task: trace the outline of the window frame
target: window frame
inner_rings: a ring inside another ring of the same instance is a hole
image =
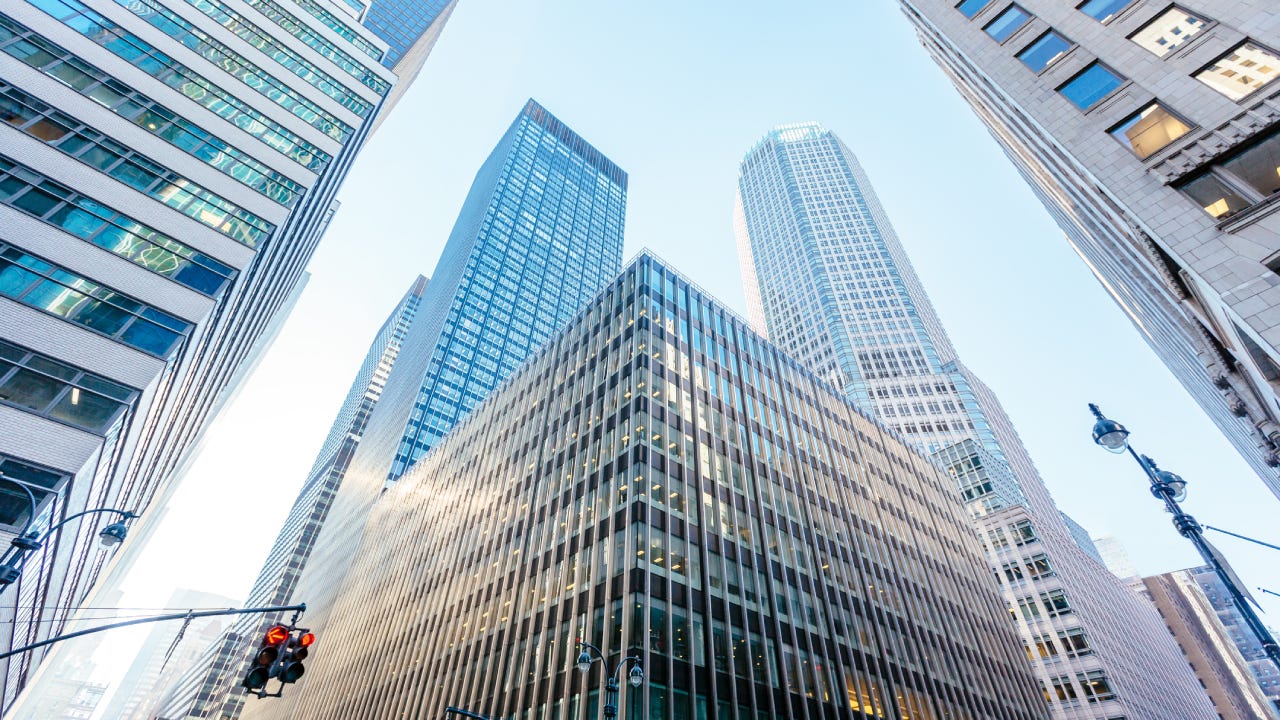
[[[1199,127],[1182,115],[1172,110],[1157,98],[1153,98],[1150,102],[1143,105],[1137,110],[1129,114],[1106,130],[1107,134],[1119,144],[1127,149],[1140,161],[1146,162],[1159,155],[1180,140],[1194,132]],[[1158,107],[1165,112],[1183,124],[1186,128],[1185,132],[1170,140],[1166,144],[1144,156],[1139,154],[1132,144],[1127,144],[1116,135],[1127,123],[1141,121],[1143,113],[1153,107]]]
[[[991,39],[1001,45],[1009,42],[1012,38],[1036,19],[1035,15],[1015,2],[1010,4],[981,27],[984,33]],[[998,38],[991,31],[992,27],[1010,12],[1020,12],[1025,18],[1002,38]]]
[[[1230,102],[1240,104],[1248,102],[1260,93],[1280,80],[1280,72],[1256,88],[1238,98],[1232,98],[1201,78],[1200,76],[1206,73],[1215,65],[1223,59],[1238,51],[1242,47],[1252,44],[1280,59],[1280,51],[1276,51],[1272,47],[1254,40],[1250,37],[1246,36],[1243,40],[1233,45],[1227,50],[1221,53],[1190,74],[1190,77],[1196,80]]]
[[[1130,79],[1114,70],[1099,59],[1095,59],[1073,74],[1054,89],[1056,93],[1075,107],[1082,113],[1086,114],[1092,112],[1107,100],[1113,97],[1129,83]],[[1096,68],[1098,68],[1109,74],[1119,82],[1099,96],[1086,106],[1082,106],[1062,91]]]
[[[1102,25],[1108,25],[1113,22],[1121,15],[1135,6],[1137,0],[1128,0],[1118,8],[1109,16],[1105,19],[1099,18],[1085,11],[1083,7],[1094,0],[1082,0],[1076,4],[1075,9],[1090,18]]]
[[[1170,3],[1133,31],[1127,35],[1126,39],[1160,59],[1165,60],[1177,53],[1185,50],[1198,38],[1202,38],[1217,23],[1213,19],[1191,11],[1176,3]],[[1195,33],[1189,36],[1176,46],[1171,47],[1162,55],[1135,40],[1135,37],[1174,10],[1180,11],[1199,20],[1203,23]]]
[[[1059,32],[1054,28],[1050,27],[1044,32],[1038,35],[1015,54],[1015,58],[1029,70],[1038,76],[1042,75],[1069,55],[1078,45],[1068,37]],[[1051,35],[1057,37],[1067,43],[1066,49],[1048,61],[1038,69],[1031,66],[1023,57],[1034,46]]]

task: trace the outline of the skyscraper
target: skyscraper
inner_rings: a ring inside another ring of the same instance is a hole
[[[764,322],[770,339],[843,393],[852,402],[877,417],[950,470],[985,543],[989,560],[1055,718],[1207,718],[1213,711],[1151,606],[1105,570],[1085,532],[1058,511],[1018,436],[991,390],[960,362],[866,176],[853,154],[833,133],[814,123],[776,127],[748,152],[741,165],[736,230],[741,253],[751,261],[743,266],[752,316]]]
[[[1257,653],[1256,661],[1269,667],[1268,679],[1274,681],[1276,676],[1275,665],[1267,658],[1232,604],[1212,568],[1204,567],[1143,578],[1144,587],[1214,704],[1215,710],[1223,720],[1278,720],[1277,708],[1263,692],[1249,664],[1241,654],[1242,648],[1236,644],[1242,633],[1251,637]],[[1213,576],[1209,583],[1217,596],[1211,601],[1194,575]],[[1234,627],[1228,628],[1218,616],[1225,609]]]
[[[376,505],[324,637],[325,663],[316,662],[292,708],[274,714],[310,720],[373,720],[411,712],[433,718],[449,704],[491,716],[541,720],[601,717],[603,670],[578,671],[576,638],[598,645],[614,662],[627,654],[640,658],[645,679],[634,690],[624,682],[622,715],[630,720],[713,718],[965,718],[1000,720],[1044,718],[1045,710],[951,480],[921,454],[764,340],[696,287],[645,253],[414,467]]]
[[[1250,630],[1243,617],[1232,601],[1226,587],[1213,569],[1206,565],[1185,570],[1191,581],[1197,584],[1216,614],[1218,620],[1226,630],[1229,637],[1241,654],[1258,684],[1274,710],[1280,711],[1280,670],[1266,655],[1256,635]]]
[[[418,277],[380,328],[363,361],[298,496],[243,606],[260,607],[291,604],[298,579],[306,565],[363,434],[417,311],[428,282],[425,277]],[[239,685],[250,655],[258,649],[256,643],[269,626],[282,619],[273,615],[245,615],[204,649],[183,674],[168,676],[166,696],[154,709],[158,718],[213,718],[231,720],[238,717],[246,698]]]
[[[170,484],[170,478],[277,326],[335,207],[334,197],[396,78],[355,44],[385,47],[372,32],[352,22],[336,29],[276,0],[119,0],[30,0],[5,3],[0,10],[0,385],[0,458],[3,530],[18,533],[30,519],[37,531],[81,509],[107,506],[143,512],[135,537],[153,520],[144,511]],[[94,515],[66,526],[28,561],[21,581],[0,594],[0,646],[22,645],[54,635],[112,571],[111,558],[98,549],[97,530],[113,517]],[[7,707],[49,648],[7,659],[0,669],[0,706]],[[17,482],[37,494],[35,518]],[[122,556],[135,552],[136,543],[125,543]]]
[[[997,140],[1065,233],[1069,242],[1158,355],[1269,486],[1280,496],[1280,395],[1280,215],[1275,214],[1280,145],[1280,85],[1272,82],[1280,72],[1280,10],[1272,3],[1201,0],[1173,5],[1135,0],[1026,0],[1015,5],[1003,0],[902,0],[902,6],[924,45]]]
[[[360,539],[369,509],[380,493],[482,401],[621,269],[627,176],[620,168],[532,99],[524,107],[479,170],[423,296],[377,407],[372,414],[292,597],[308,603],[307,624],[323,629],[340,582],[353,558],[351,550]],[[270,710],[255,703],[246,708],[246,718]]]
[[[381,58],[381,62],[395,73],[400,80],[387,97],[388,109],[396,104],[418,75],[459,0],[371,0],[363,11],[362,22],[390,45]],[[353,7],[363,5],[365,0],[343,0]]]

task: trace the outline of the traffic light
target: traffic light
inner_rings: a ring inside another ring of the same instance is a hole
[[[303,662],[309,654],[308,648],[315,642],[315,635],[309,631],[297,630],[295,636],[289,637],[283,648],[283,652],[278,662],[278,672],[272,674],[279,678],[282,683],[294,683],[303,676],[305,669]]]
[[[260,647],[253,660],[252,666],[242,682],[243,686],[252,692],[260,691],[270,678],[278,674],[277,666],[281,653],[281,648],[290,638],[290,632],[288,628],[282,625],[275,625],[265,633]]]

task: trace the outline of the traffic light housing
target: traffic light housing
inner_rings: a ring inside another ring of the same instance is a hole
[[[302,677],[305,671],[303,663],[309,653],[309,648],[315,641],[315,635],[311,632],[299,629],[286,642],[278,662],[278,672],[272,674],[280,679],[282,683],[293,683]]]
[[[252,665],[242,682],[243,686],[251,692],[258,692],[265,686],[268,680],[276,675],[282,648],[290,639],[290,629],[282,625],[275,625],[265,633],[258,651],[254,657]]]

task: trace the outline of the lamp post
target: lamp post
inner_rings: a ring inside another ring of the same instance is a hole
[[[1164,502],[1166,510],[1173,516],[1172,521],[1179,534],[1191,541],[1207,564],[1213,569],[1226,588],[1234,604],[1272,662],[1280,668],[1280,647],[1252,608],[1234,579],[1225,560],[1203,537],[1203,527],[1193,517],[1182,510],[1179,504],[1186,496],[1186,481],[1174,473],[1160,469],[1150,457],[1138,454],[1128,441],[1129,432],[1119,423],[1104,416],[1096,404],[1089,403],[1089,407],[1096,419],[1092,434],[1095,443],[1112,453],[1121,454],[1127,451],[1143,469],[1149,480],[1151,494]]]
[[[581,651],[577,661],[577,667],[584,674],[588,672],[597,658],[606,672],[605,681],[606,703],[604,709],[604,717],[611,719],[617,717],[617,700],[619,689],[618,673],[624,667],[631,665],[628,681],[633,688],[639,688],[644,681],[641,657],[629,656],[622,658],[609,670],[607,658],[599,648],[589,643],[578,640],[577,645]]]
[[[16,486],[24,492],[29,502],[30,510],[22,531],[11,542],[11,546],[0,559],[0,591],[20,578],[27,556],[42,547],[44,542],[56,531],[71,521],[87,515],[101,513],[116,513],[120,519],[104,527],[99,534],[100,541],[104,547],[112,547],[123,541],[127,535],[126,521],[138,517],[136,513],[112,508],[94,508],[75,513],[52,525],[43,533],[31,530],[37,511],[37,503],[34,495],[27,485],[15,479],[0,474],[0,481]]]

